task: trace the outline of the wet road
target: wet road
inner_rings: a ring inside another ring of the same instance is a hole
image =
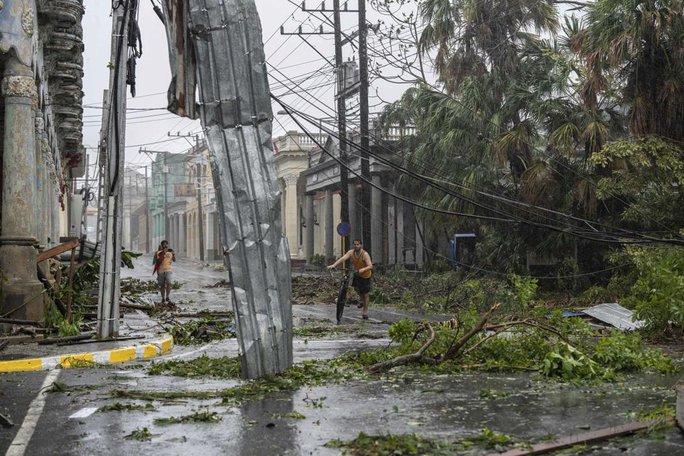
[[[432,375],[419,373],[369,381],[350,381],[334,385],[307,387],[288,393],[279,393],[235,407],[222,405],[219,400],[194,400],[154,401],[152,411],[94,412],[101,406],[118,402],[141,405],[145,402],[112,398],[111,389],[126,388],[147,391],[210,391],[237,385],[235,380],[196,380],[165,376],[148,376],[146,363],[115,367],[56,371],[49,373],[21,373],[0,375],[0,413],[11,417],[14,427],[0,429],[0,451],[13,455],[113,455],[148,454],[181,455],[335,455],[340,451],[323,446],[331,439],[352,439],[360,432],[379,434],[417,433],[449,441],[476,434],[484,427],[534,441],[550,435],[563,436],[631,421],[635,412],[673,402],[674,376],[640,376],[623,383],[584,387],[575,387],[534,381],[527,375],[492,375],[488,374]],[[221,279],[224,273],[199,270],[195,264],[183,264],[178,266],[176,278],[185,284],[177,295],[184,309],[225,308],[228,288],[205,288]],[[587,455],[684,455],[684,437],[676,430],[668,430],[661,439],[619,439],[585,450]],[[387,339],[356,339],[345,333],[325,339],[303,338],[295,339],[295,360],[332,357],[365,346],[383,346]],[[211,357],[236,355],[237,346],[232,339],[195,347],[176,347],[165,359],[189,359],[205,354]],[[175,417],[205,410],[219,413],[220,423],[157,425],[153,419]],[[332,319],[333,306],[299,306],[294,310],[298,324]],[[387,322],[400,318],[405,313],[387,309],[373,313],[377,321],[364,324],[366,332],[384,332]],[[148,428],[151,439],[143,442],[125,437],[141,428]],[[65,390],[43,394],[38,392],[46,385],[46,378]],[[508,392],[497,397],[484,397],[483,391]],[[349,309],[350,322],[356,323],[356,309]]]

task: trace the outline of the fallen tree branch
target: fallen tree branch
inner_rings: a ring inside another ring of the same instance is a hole
[[[496,303],[482,316],[480,320],[451,347],[445,354],[442,360],[454,359],[458,354],[459,350],[476,334],[482,330],[495,311],[500,307],[500,303]]]
[[[430,333],[428,338],[426,341],[417,352],[411,354],[399,356],[390,360],[378,363],[375,364],[369,367],[369,371],[373,373],[377,373],[388,370],[397,366],[415,363],[429,363],[436,364],[439,362],[432,358],[425,356],[424,353],[435,340],[435,330],[429,322],[425,324]]]
[[[569,343],[566,337],[554,328],[549,326],[530,319],[526,319],[522,320],[517,320],[503,323],[495,325],[490,325],[485,327],[486,330],[496,330],[500,328],[509,328],[513,326],[520,325],[524,325],[541,329],[552,333],[556,335],[565,342]]]

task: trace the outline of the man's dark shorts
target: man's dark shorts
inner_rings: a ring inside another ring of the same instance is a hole
[[[365,278],[358,276],[360,275],[355,274],[352,281],[352,287],[354,287],[359,294],[363,295],[368,294],[371,290],[371,278]]]

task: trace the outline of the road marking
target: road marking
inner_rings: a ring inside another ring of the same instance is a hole
[[[45,397],[47,393],[47,389],[53,385],[61,371],[57,368],[48,372],[37,395],[30,404],[27,412],[21,427],[17,433],[8,450],[5,456],[24,456],[29,442],[35,430],[38,421],[43,411],[46,401]]]
[[[97,411],[99,409],[96,407],[85,407],[80,410],[69,416],[69,419],[76,419],[85,418],[91,415]]]
[[[200,352],[204,351],[214,345],[222,341],[215,341],[209,343],[194,350],[188,352],[184,352],[169,356],[163,356],[156,358],[160,361],[166,361],[180,358],[184,358]]]

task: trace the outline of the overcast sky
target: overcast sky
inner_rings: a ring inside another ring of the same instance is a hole
[[[301,85],[310,88],[312,95],[324,101],[323,111],[329,112],[334,104],[333,98],[332,69],[324,66],[325,61],[297,36],[280,36],[279,28],[283,22],[287,32],[295,30],[301,22],[305,30],[320,26],[322,20],[301,11],[288,0],[256,0],[262,23],[267,61],[294,80],[301,80],[313,71],[323,67],[323,71],[317,73]],[[157,108],[166,106],[166,93],[170,80],[170,73],[164,27],[153,11],[150,2],[142,0],[140,4],[140,25],[143,43],[143,55],[137,66],[137,97],[128,101],[128,108]],[[101,107],[103,90],[108,87],[111,22],[109,3],[101,0],[84,0],[86,10],[83,22],[85,50],[84,59],[84,105]],[[128,112],[126,164],[143,164],[150,161],[147,155],[139,154],[136,145],[167,139],[167,132],[200,132],[200,122],[178,117],[165,111]],[[101,110],[86,108],[84,114],[84,145],[92,147],[98,145]],[[333,36],[310,37],[310,42],[323,54],[334,60]],[[377,87],[385,100],[395,100],[406,87],[388,83],[374,84],[371,95]],[[180,152],[190,147],[185,140],[176,140],[148,146],[150,150]],[[291,94],[285,98],[288,103],[317,117],[324,117],[323,113],[309,105],[299,96]],[[283,95],[288,89],[277,82],[276,78],[284,81],[284,76],[273,71],[270,80],[272,92]],[[343,29],[354,27],[357,14],[343,14]],[[275,115],[286,129],[296,129],[288,117]],[[274,121],[274,135],[282,134],[283,128]],[[372,111],[380,108],[378,99],[371,99]],[[370,10],[368,14],[369,21],[376,21],[378,14]],[[355,51],[348,45],[344,57],[351,57]],[[308,0],[307,7],[319,4],[319,0]],[[332,28],[325,24],[326,31]]]

